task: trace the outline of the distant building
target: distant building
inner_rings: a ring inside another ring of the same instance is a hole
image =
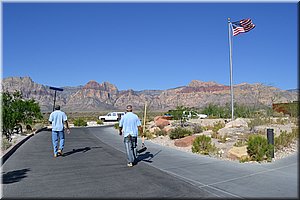
[[[294,116],[299,116],[299,101],[292,101],[294,102],[282,103],[273,103],[272,106],[273,111],[280,113],[282,113],[286,115],[292,116],[296,117]]]

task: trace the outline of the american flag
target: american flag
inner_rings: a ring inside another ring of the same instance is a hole
[[[252,20],[248,18],[249,19],[244,19],[236,22],[232,22],[233,37],[234,36],[235,36],[239,34],[240,33],[248,32],[248,31],[252,30],[255,26],[252,22]]]

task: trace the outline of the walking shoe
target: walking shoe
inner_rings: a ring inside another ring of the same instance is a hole
[[[57,156],[57,154],[54,154],[55,159]]]
[[[134,165],[132,163],[128,163],[127,165],[128,167],[132,167]]]
[[[61,151],[59,148],[58,153],[58,155],[63,155],[62,149]]]

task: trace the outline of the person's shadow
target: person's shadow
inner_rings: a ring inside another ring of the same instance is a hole
[[[21,181],[22,179],[27,177],[27,172],[28,172],[31,170],[27,168],[25,169],[11,171],[4,173],[6,172],[2,172],[3,182],[3,184],[9,184]]]
[[[63,157],[71,155],[75,153],[79,153],[80,152],[84,153],[91,150],[92,149],[99,148],[103,148],[101,147],[84,147],[86,148],[82,148],[74,149],[71,151],[63,153],[62,157],[63,155]]]
[[[136,160],[136,164],[141,161],[144,161],[150,163],[154,162],[150,160],[154,157],[152,153],[151,155],[151,153],[147,151],[148,152],[146,152],[143,154],[138,154]]]

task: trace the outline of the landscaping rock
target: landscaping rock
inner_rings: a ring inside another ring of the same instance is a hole
[[[248,124],[246,120],[241,118],[237,118],[236,120],[229,122],[226,124],[225,123],[225,128],[235,128],[248,127]]]
[[[193,136],[189,136],[179,139],[175,140],[174,144],[176,145],[174,146],[183,147],[187,147],[192,145],[194,140],[197,136],[195,135],[191,135]]]
[[[162,129],[166,126],[170,125],[170,122],[169,121],[165,119],[160,118],[156,120],[155,123],[156,126]]]
[[[237,160],[244,159],[248,157],[247,150],[247,146],[237,147],[233,146],[232,148],[228,150],[228,152],[227,157],[233,160]]]

